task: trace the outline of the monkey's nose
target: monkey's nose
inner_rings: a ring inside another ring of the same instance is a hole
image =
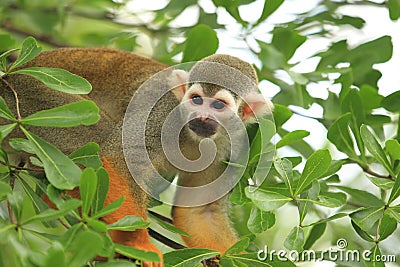
[[[192,120],[188,123],[189,128],[199,136],[204,137],[209,137],[216,133],[218,125],[218,123],[214,120],[208,117],[204,117],[204,118],[199,117]]]

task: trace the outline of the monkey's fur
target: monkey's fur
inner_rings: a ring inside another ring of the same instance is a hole
[[[125,163],[121,139],[122,123],[128,103],[140,85],[154,74],[168,67],[151,59],[134,54],[116,50],[101,48],[82,49],[78,48],[67,48],[44,52],[27,65],[32,66],[62,68],[87,79],[93,85],[93,90],[87,95],[71,95],[48,89],[38,81],[23,75],[13,75],[6,78],[18,92],[22,118],[37,111],[85,99],[93,100],[99,106],[101,118],[97,125],[68,128],[32,127],[31,130],[66,153],[70,153],[91,140],[99,144],[103,164],[110,174],[110,186],[106,201],[106,205],[123,195],[126,197],[122,207],[115,212],[103,218],[105,222],[112,223],[128,215],[137,215],[146,219],[147,196],[134,181]],[[210,204],[198,207],[175,207],[173,211],[173,219],[176,226],[189,233],[191,237],[185,237],[184,240],[189,247],[205,247],[223,252],[237,241],[237,237],[229,222],[226,196]],[[173,92],[168,92],[157,105],[147,121],[146,136],[149,140],[146,144],[153,163],[161,173],[172,173],[177,172],[166,159],[162,151],[160,137],[161,127],[165,118],[180,101]],[[146,228],[132,232],[112,231],[111,236],[115,242],[146,250],[159,252],[157,248],[150,242]],[[188,186],[195,186],[214,180],[225,169],[225,165],[216,160],[208,169],[197,173],[181,173],[180,184]],[[257,84],[257,77],[251,65],[231,56],[223,55],[215,55],[204,60],[227,65],[239,70]],[[183,140],[183,152],[189,159],[199,157],[198,142],[191,140]],[[11,91],[4,83],[0,83],[0,92],[8,105],[15,113],[15,99]],[[204,91],[211,96],[219,89],[204,85]],[[162,263],[145,263],[145,266],[162,266]],[[208,75],[198,67],[200,75]],[[183,134],[183,139],[190,139]],[[210,75],[219,75],[212,72]],[[248,93],[252,90],[246,89]]]

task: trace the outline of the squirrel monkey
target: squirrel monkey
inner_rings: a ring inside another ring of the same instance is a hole
[[[257,78],[254,68],[249,64],[235,57],[226,55],[213,55],[197,63],[189,72],[174,70],[166,77],[165,84],[174,89],[164,95],[160,104],[156,105],[146,122],[146,146],[153,164],[160,174],[178,174],[178,184],[187,187],[201,186],[216,180],[224,171],[227,165],[221,162],[229,157],[227,133],[218,122],[226,120],[235,114],[244,124],[253,123],[256,115],[261,115],[270,111],[272,104],[257,92]],[[138,185],[132,177],[124,158],[122,139],[122,122],[129,103],[138,88],[150,77],[168,67],[158,62],[132,53],[104,48],[65,48],[44,52],[27,65],[32,66],[63,68],[85,78],[92,84],[93,90],[87,95],[70,95],[48,89],[41,83],[21,74],[6,78],[18,91],[22,116],[83,99],[92,99],[100,109],[101,120],[95,125],[70,128],[50,128],[38,127],[31,130],[59,148],[65,153],[70,153],[91,140],[100,144],[100,155],[110,177],[109,191],[106,198],[106,205],[122,196],[126,197],[121,207],[113,213],[102,218],[107,223],[112,223],[128,215],[134,215],[146,218],[147,195]],[[237,241],[237,236],[229,221],[229,205],[226,195],[210,203],[194,207],[174,206],[173,211],[173,222],[179,228],[189,233],[190,237],[183,237],[188,247],[201,247],[218,250],[222,253]],[[183,155],[190,160],[195,160],[200,154],[198,147],[203,139],[212,139],[217,149],[217,155],[214,161],[205,169],[193,172],[180,170],[170,163],[164,153],[161,142],[162,125],[168,114],[182,102],[187,122],[179,134],[179,142]],[[255,86],[241,87],[241,97],[220,86],[196,81],[203,76],[212,76],[216,79],[233,81],[229,73],[217,73],[202,65],[201,62],[212,62],[225,65],[240,72],[251,80]],[[147,229],[140,229],[133,232],[111,231],[111,237],[115,242],[149,251],[154,251],[162,255],[150,241]],[[14,102],[13,94],[0,83],[0,92],[9,105]],[[178,190],[175,197],[177,202],[194,196],[182,195]],[[162,266],[162,263],[145,263],[144,266]],[[129,155],[135,156],[135,146],[131,146]],[[149,180],[153,177],[142,177],[141,179]]]

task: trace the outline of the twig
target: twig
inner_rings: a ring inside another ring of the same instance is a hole
[[[58,218],[58,220],[66,229],[70,229],[71,228],[70,225],[66,224],[61,218]]]
[[[13,211],[11,205],[9,201],[7,201],[7,208],[10,220],[12,224],[17,224],[17,222]],[[14,189],[15,181],[15,176],[12,172],[10,176],[10,181],[9,183],[11,188]]]
[[[39,172],[43,172],[45,171],[41,168],[39,168],[25,167],[12,165],[8,165],[3,162],[0,162],[0,165],[7,166],[13,168],[17,170],[23,170],[30,171]]]
[[[6,79],[2,78],[0,78],[11,90],[13,93],[15,98],[16,108],[17,115],[17,119],[20,120],[22,119],[20,112],[19,101],[18,95],[14,88],[13,87]]]
[[[291,112],[292,112],[297,115],[302,117],[316,120],[319,120],[320,118],[310,116],[306,115],[294,110],[295,109],[289,108]]]
[[[36,34],[32,32],[29,32],[19,29],[8,23],[8,20],[6,20],[1,24],[1,28],[14,33],[25,36],[31,36],[40,41],[56,47],[64,47],[68,46],[67,44],[56,41],[52,38],[49,36],[42,35]]]
[[[376,231],[375,235],[376,233],[375,242],[378,243],[379,241],[379,233],[383,217],[384,217],[386,208],[385,206],[385,210],[382,213],[378,221],[377,228],[376,227]]]
[[[151,229],[149,229],[149,232],[150,236],[164,244],[174,249],[183,249],[186,247],[182,245],[162,235]]]
[[[157,213],[153,211],[151,211],[149,210],[148,212],[159,219],[170,224],[173,224],[173,221],[170,219]]]
[[[385,175],[379,174],[373,171],[367,166],[361,166],[360,164],[360,166],[363,170],[365,172],[378,178],[388,179],[392,181],[394,181],[394,178],[390,175]]]

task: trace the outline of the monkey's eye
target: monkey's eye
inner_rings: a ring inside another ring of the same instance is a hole
[[[193,103],[197,105],[201,105],[203,104],[203,100],[201,96],[197,95],[193,95],[191,98]]]
[[[223,102],[219,100],[215,100],[212,104],[212,105],[215,109],[220,110],[224,108],[225,108],[226,104]]]

